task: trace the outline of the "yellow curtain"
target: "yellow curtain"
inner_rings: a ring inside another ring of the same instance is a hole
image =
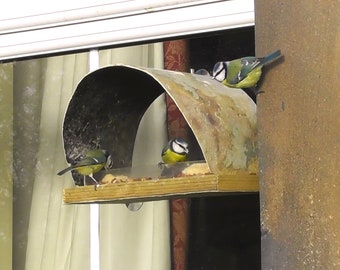
[[[18,104],[16,115],[24,114],[29,119],[23,118],[26,135],[21,135],[23,140],[33,141],[21,147],[18,141],[16,149],[22,154],[28,151],[30,155],[22,157],[15,161],[17,170],[23,164],[31,164],[33,159],[35,165],[25,169],[28,175],[26,179],[33,179],[31,204],[26,209],[29,213],[29,224],[25,266],[26,270],[49,269],[90,269],[89,224],[89,205],[64,205],[62,201],[62,189],[74,185],[71,175],[57,176],[56,172],[67,165],[63,151],[62,132],[63,118],[74,89],[78,83],[88,72],[88,53],[69,55],[16,63],[15,78],[18,82],[14,89],[17,94],[13,104]],[[112,269],[170,269],[169,209],[167,201],[145,203],[138,212],[129,211],[125,205],[113,205],[109,204],[100,206],[100,256],[101,270]],[[161,149],[166,142],[165,109],[164,98],[158,98],[144,116],[137,135],[133,159],[133,164],[159,163]],[[100,66],[110,65],[118,63],[163,68],[162,44],[153,44],[100,51]],[[24,192],[25,188],[19,188],[17,196]],[[29,99],[22,99],[25,92]],[[35,101],[30,95],[39,97]],[[14,260],[21,260],[14,255]],[[18,126],[18,131],[23,130]]]

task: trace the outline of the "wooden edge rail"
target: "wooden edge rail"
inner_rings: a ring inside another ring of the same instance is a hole
[[[212,174],[198,175],[172,178],[138,181],[125,182],[101,185],[95,190],[94,186],[86,186],[64,189],[63,196],[64,203],[68,204],[89,203],[130,203],[134,202],[162,200],[181,197],[193,197],[227,193],[252,192],[258,192],[259,188],[258,176],[254,174],[245,174],[240,174],[220,175]]]

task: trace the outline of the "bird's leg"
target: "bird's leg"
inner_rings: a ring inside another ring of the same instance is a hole
[[[258,86],[256,84],[255,86],[251,88],[255,95],[256,96],[261,93],[264,93],[264,91],[256,87]]]
[[[260,89],[258,89],[255,93],[256,96],[261,93],[262,93],[266,92]]]
[[[95,183],[95,188],[93,189],[97,190],[97,187],[100,185],[98,181],[94,178],[92,174],[89,175],[89,176]]]
[[[257,88],[257,85],[254,86],[249,88],[242,88],[242,89],[256,104],[257,96],[258,94],[263,93],[265,92]]]

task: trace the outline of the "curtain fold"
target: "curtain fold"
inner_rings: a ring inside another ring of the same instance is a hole
[[[85,248],[88,244],[88,222],[83,221],[88,219],[88,205],[67,206],[62,204],[62,188],[73,186],[72,177],[57,177],[56,172],[65,165],[65,160],[61,135],[64,114],[75,87],[79,81],[87,72],[87,54],[79,54],[40,60],[43,68],[34,80],[41,82],[42,101],[41,106],[41,114],[34,117],[40,118],[37,159],[34,174],[34,183],[29,226],[25,269],[68,269],[72,261],[77,269],[85,269],[89,263],[89,251]],[[78,253],[81,260],[72,260],[64,255]],[[77,250],[73,245],[80,244],[81,248]],[[75,66],[78,71],[74,72]]]
[[[37,162],[37,155],[39,144],[39,130],[41,109],[42,97],[42,93],[40,85],[41,79],[42,62],[38,60],[30,60],[32,61],[15,62],[13,65],[13,269],[25,269],[25,263],[30,211],[35,173],[35,166]]]
[[[23,185],[16,193],[17,199],[25,193],[25,187],[32,192],[32,196],[28,195],[21,203],[22,208],[25,204],[29,222],[28,237],[25,263],[17,263],[18,269],[36,270],[55,269],[90,269],[89,232],[89,205],[64,205],[62,201],[62,188],[74,186],[73,180],[70,174],[66,174],[61,177],[56,175],[57,171],[67,166],[63,150],[62,133],[63,118],[74,90],[79,82],[88,72],[88,53],[81,54],[53,57],[39,60],[18,62],[16,76],[17,83],[15,91],[16,95],[14,102],[18,119],[27,125],[24,130],[18,122],[15,130],[21,135],[15,138],[17,153],[16,168],[21,173],[16,177],[18,185]],[[145,203],[138,212],[129,211],[125,205],[114,205],[108,204],[100,206],[101,270],[112,269],[170,269],[169,206],[167,201]],[[143,118],[136,139],[133,160],[133,164],[157,164],[160,160],[161,150],[167,140],[165,121],[165,100],[161,96],[154,103]],[[122,63],[132,65],[163,68],[163,48],[161,43],[148,45],[134,46],[118,49],[100,51],[100,66]],[[24,231],[28,228],[18,226],[17,231]],[[20,261],[20,257],[14,254],[14,261]],[[25,94],[33,97],[24,99]],[[27,169],[25,164],[30,164]]]

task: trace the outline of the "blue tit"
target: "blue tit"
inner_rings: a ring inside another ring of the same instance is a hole
[[[161,156],[162,156],[162,159],[165,164],[169,164],[178,162],[182,162],[187,160],[189,151],[188,148],[188,144],[184,139],[180,138],[176,138],[174,139],[169,141],[167,146],[163,148]]]
[[[225,85],[232,88],[251,88],[256,87],[257,83],[261,77],[262,73],[262,67],[266,64],[275,60],[282,56],[280,50],[278,50],[262,58],[255,57],[251,56],[241,58],[226,62],[220,62],[216,63],[213,69],[213,78],[221,82]]]
[[[91,175],[102,170],[103,169],[107,169],[111,168],[112,164],[112,161],[111,156],[107,150],[99,149],[95,149],[97,150],[91,150],[87,151],[85,157],[81,159],[81,160],[57,173],[57,175],[62,175],[67,172],[73,170],[74,170],[78,173],[84,176],[84,182],[85,180],[85,176],[89,176],[98,186],[98,181]]]

